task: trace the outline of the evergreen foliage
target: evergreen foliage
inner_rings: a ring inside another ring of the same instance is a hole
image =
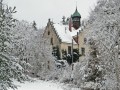
[[[12,14],[16,12],[15,10],[15,6],[12,10],[12,8],[7,6],[6,8],[2,3],[2,0],[0,3],[1,3],[0,12],[0,90],[8,90],[6,89],[10,87],[12,88],[16,88],[16,87],[13,83],[13,81],[14,79],[19,81],[20,82],[25,79],[25,75],[23,73],[23,67],[22,69],[21,65],[19,65],[18,61],[18,57],[17,59],[12,52],[12,51],[14,47],[12,40],[12,32],[11,34],[12,29],[14,26],[15,19],[12,16]]]

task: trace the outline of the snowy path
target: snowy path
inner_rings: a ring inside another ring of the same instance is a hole
[[[19,85],[17,90],[63,90],[61,86],[59,84],[51,82],[47,82],[39,80],[32,82],[27,82],[20,84],[22,83],[18,84],[20,83],[16,84]],[[8,89],[11,90],[13,89]]]

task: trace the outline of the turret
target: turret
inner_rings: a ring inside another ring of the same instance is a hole
[[[77,9],[77,6],[76,9],[73,15],[72,16],[73,27],[77,30],[81,25],[81,21],[80,23],[81,19],[81,16]]]

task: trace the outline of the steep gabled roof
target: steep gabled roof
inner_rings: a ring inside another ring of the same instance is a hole
[[[58,37],[60,38],[61,42],[70,43],[72,43],[73,36],[77,35],[77,32],[79,32],[79,30],[77,30],[70,32],[69,30],[69,26],[68,25],[58,24],[53,24],[53,26]],[[73,43],[76,44],[78,44],[74,41],[73,39]]]

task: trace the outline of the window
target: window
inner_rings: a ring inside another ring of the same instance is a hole
[[[71,46],[68,46],[68,54],[71,54]]]
[[[79,18],[74,18],[73,21],[79,21]]]
[[[85,39],[84,37],[84,43],[88,42],[87,41],[86,37]]]
[[[81,48],[81,54],[84,55],[85,55],[85,48]]]
[[[53,45],[53,38],[51,38],[51,45]]]
[[[48,35],[50,35],[50,31],[48,31]]]

